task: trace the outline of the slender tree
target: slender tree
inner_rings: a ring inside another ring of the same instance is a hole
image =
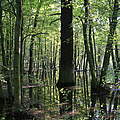
[[[108,37],[107,43],[105,51],[104,60],[103,58],[103,63],[101,71],[100,80],[99,86],[99,90],[102,90],[102,87],[105,81],[105,78],[109,63],[110,59],[110,55],[112,55],[112,48],[114,36],[118,20],[117,21],[118,16],[119,4],[119,0],[114,0],[114,4],[113,11],[109,26],[110,26]],[[106,109],[106,104],[105,100],[106,101],[105,97],[101,94],[100,97],[100,103],[102,107],[103,105],[103,108],[106,112],[107,107]]]
[[[21,30],[21,26],[22,18],[21,20],[22,16],[22,0],[16,0],[16,17],[15,28],[14,43],[14,96],[15,100],[14,103],[16,108],[21,105],[21,89],[20,74],[20,52],[19,54],[20,48],[20,40]]]
[[[1,0],[0,2],[0,43],[2,51],[2,59],[4,59],[3,55],[4,57],[4,51],[3,42],[4,38],[2,30],[2,11]],[[3,94],[2,87],[2,83],[0,79],[0,96],[1,100],[0,103],[3,103],[2,98]]]
[[[95,59],[94,61],[93,48],[91,34],[91,24],[89,20],[89,0],[84,0],[85,14],[85,19],[83,25],[83,31],[84,41],[85,51],[87,55],[87,57],[89,64],[90,71],[92,79],[91,80],[91,107],[92,109],[90,111],[90,118],[91,120],[94,114],[94,109],[93,109],[95,106],[96,101],[96,97],[95,93],[96,95],[97,85],[97,81],[95,73],[95,62],[94,64]],[[88,29],[89,27],[89,31],[88,33]],[[89,36],[88,34],[89,32]]]

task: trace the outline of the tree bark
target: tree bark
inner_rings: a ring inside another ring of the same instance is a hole
[[[20,40],[21,30],[22,14],[22,0],[16,0],[16,18],[15,29],[14,44],[14,100],[15,98],[14,103],[16,108],[20,108],[19,107],[21,104],[21,88],[20,73],[20,52],[19,54],[20,48]]]
[[[5,53],[3,44],[4,38],[2,28],[3,24],[2,26],[2,11],[1,0],[0,3],[0,43],[2,51],[2,59],[4,63],[4,55]],[[2,83],[0,79],[0,100],[1,98],[0,103],[1,103],[0,108],[3,102],[2,98],[3,96]],[[3,68],[4,70],[4,66],[3,64]]]
[[[98,85],[95,72],[95,65],[94,60],[95,62],[93,52],[92,38],[91,35],[91,24],[89,18],[89,0],[84,0],[85,14],[85,19],[83,25],[83,33],[84,41],[85,51],[87,55],[87,57],[89,64],[90,73],[92,78],[91,81],[91,105],[90,114],[90,118],[88,119],[92,119],[94,115],[94,109],[96,102],[96,98],[97,100],[96,96],[97,90],[96,92],[97,88],[97,83]],[[88,36],[88,32],[89,34],[89,39]],[[89,33],[88,31],[89,29]]]
[[[67,105],[64,106],[64,104],[61,108],[60,113],[63,114],[66,110],[67,112],[72,111],[72,91],[70,87],[74,86],[75,84],[73,77],[73,32],[72,19],[73,15],[72,10],[73,6],[72,5],[72,0],[61,0],[61,52],[60,56],[59,73],[59,79],[57,84],[58,90],[59,88],[60,102],[61,104],[67,101],[68,99]],[[61,91],[63,87],[63,92],[61,92]]]

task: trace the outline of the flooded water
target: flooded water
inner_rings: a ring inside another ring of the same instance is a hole
[[[110,93],[109,97],[107,96],[105,96],[107,101],[106,104],[107,108],[107,112],[105,113],[100,105],[100,102],[98,98],[96,99],[96,103],[93,109],[91,106],[90,89],[90,81],[85,79],[84,81],[78,73],[76,73],[76,86],[69,88],[73,90],[72,97],[72,111],[70,112],[64,112],[61,116],[60,112],[61,106],[66,105],[67,105],[67,102],[60,103],[58,90],[56,86],[57,77],[50,76],[50,74],[48,74],[44,75],[44,79],[42,78],[39,83],[39,81],[36,81],[36,84],[30,85],[24,85],[23,88],[23,95],[22,104],[19,110],[20,111],[16,111],[13,106],[11,107],[8,105],[3,104],[0,108],[0,120],[116,120],[120,120],[120,108],[119,93],[118,96],[118,105],[116,110],[114,110],[115,99],[114,96],[111,100],[112,92]],[[29,89],[32,88],[33,92],[33,97],[31,100],[29,97]],[[91,110],[94,114],[92,119],[90,117],[90,112]],[[110,107],[111,105],[111,112],[109,112]],[[88,83],[88,87],[87,85]]]

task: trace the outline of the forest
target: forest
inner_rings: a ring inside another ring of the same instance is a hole
[[[120,29],[120,0],[0,0],[0,120],[120,120]]]

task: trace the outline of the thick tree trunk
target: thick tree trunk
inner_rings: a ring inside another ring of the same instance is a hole
[[[69,112],[67,111],[72,111],[72,91],[70,87],[74,86],[75,84],[73,77],[73,34],[72,17],[73,13],[72,12],[72,0],[67,0],[69,1],[63,0],[61,0],[61,51],[60,60],[59,75],[59,79],[57,84],[58,90],[59,88],[60,101],[61,104],[67,101],[68,101],[66,106],[63,105],[61,108],[61,113],[62,115],[65,111]],[[63,87],[63,92],[60,91]]]

